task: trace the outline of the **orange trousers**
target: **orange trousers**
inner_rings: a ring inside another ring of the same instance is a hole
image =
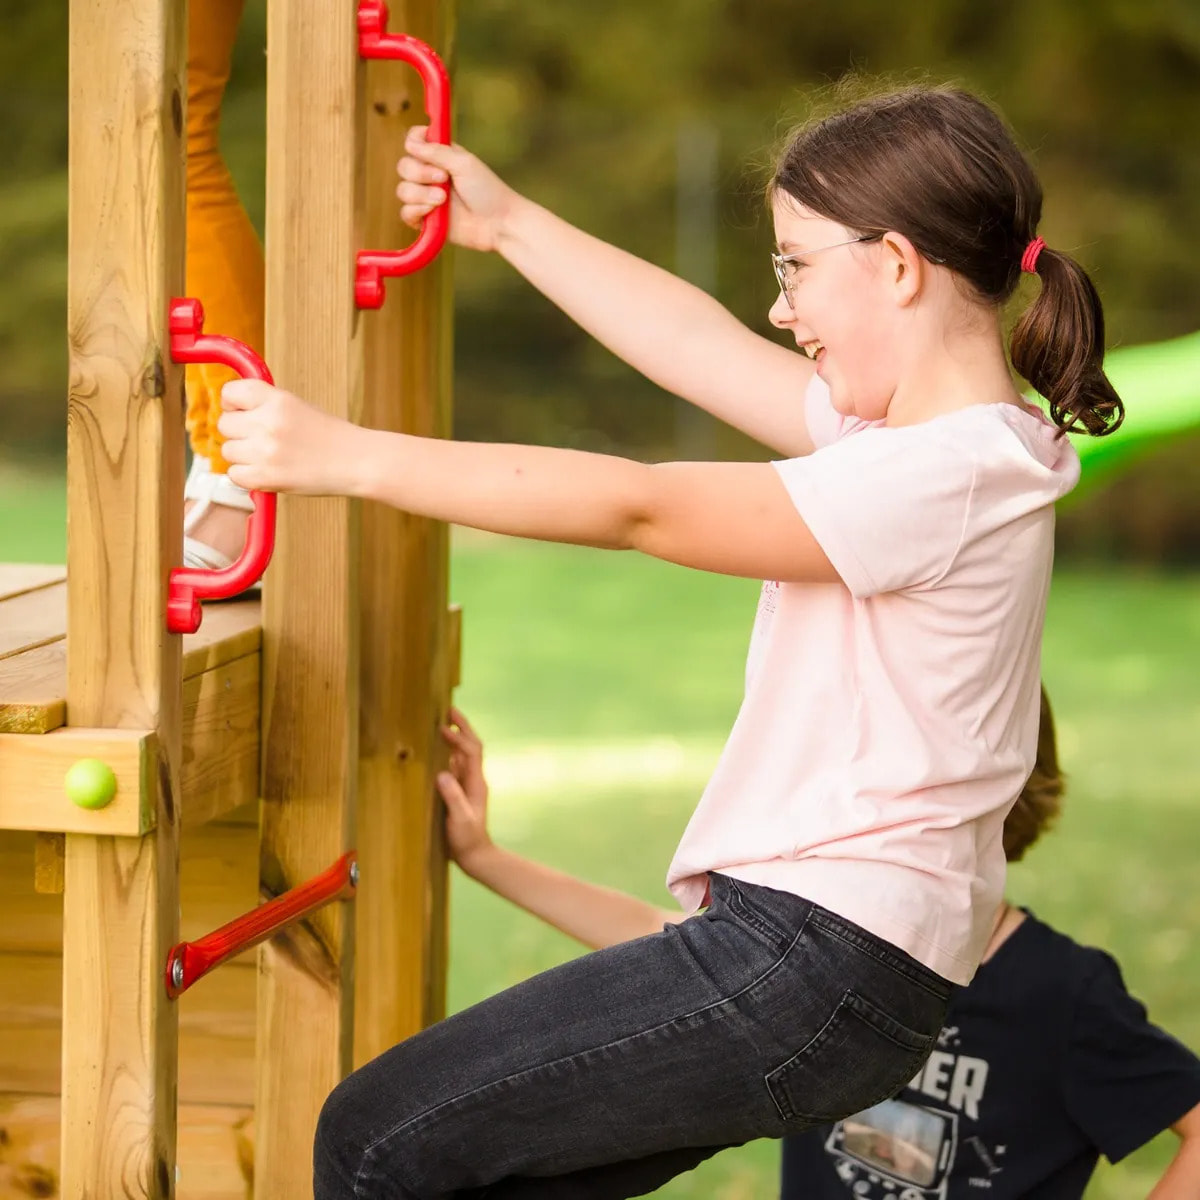
[[[189,7],[187,138],[186,293],[200,300],[205,310],[205,331],[234,337],[262,354],[264,335],[264,266],[262,245],[239,198],[219,148],[220,112],[244,0],[192,0]],[[210,461],[213,472],[225,472],[216,424],[220,414],[220,388],[234,374],[225,367],[201,364],[186,367],[187,427],[193,453]]]

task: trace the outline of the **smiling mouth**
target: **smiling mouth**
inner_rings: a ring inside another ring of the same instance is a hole
[[[799,349],[811,360],[816,361],[820,353],[824,352],[824,347],[822,342],[818,340],[814,340],[809,342],[801,343]]]

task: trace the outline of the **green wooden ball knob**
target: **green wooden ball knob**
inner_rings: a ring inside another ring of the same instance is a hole
[[[111,802],[117,792],[117,780],[110,767],[102,761],[95,759],[78,760],[67,772],[64,781],[65,792],[70,801],[80,807],[93,810],[101,809]]]

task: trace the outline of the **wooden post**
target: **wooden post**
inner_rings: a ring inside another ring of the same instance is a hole
[[[70,0],[70,125],[68,495],[68,717],[70,724],[149,729],[157,733],[156,826],[144,838],[66,835],[63,963],[62,1196],[167,1198],[174,1195],[177,1014],[162,985],[165,957],[178,932],[178,787],[180,760],[181,644],[165,631],[166,577],[182,556],[183,378],[168,359],[166,325],[169,298],[182,289],[184,257],[184,127],[185,6],[172,0]]]
[[[266,280],[266,358],[279,384],[341,416],[359,418],[361,359],[353,287],[360,181],[359,74],[354,6],[319,0],[273,0],[268,9]],[[264,774],[259,879],[264,896],[274,895],[320,872],[354,844],[358,716],[357,512],[347,500],[280,497],[275,557],[264,590],[263,741]],[[259,949],[255,1190],[265,1198],[310,1196],[312,1137],[324,1097],[349,1070],[352,1039],[353,906],[334,903]]]
[[[440,803],[434,789],[434,773],[446,759],[438,728],[448,705],[453,669],[447,611],[448,547],[446,526],[377,505],[364,509],[362,536],[362,712],[359,811],[361,882],[358,900],[355,1061],[360,1064],[444,1015],[446,958],[446,871]],[[364,425],[430,436],[451,435],[452,331],[451,252],[448,248],[419,274],[388,282],[385,306],[364,318]],[[400,248],[415,235],[399,221],[395,170],[408,126],[426,120],[419,75],[404,64],[374,61],[366,67],[366,227],[369,246]],[[451,64],[453,0],[392,0],[389,31],[409,33],[431,44]]]

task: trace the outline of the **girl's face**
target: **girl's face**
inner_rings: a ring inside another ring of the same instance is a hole
[[[890,278],[888,250],[877,241],[857,241],[855,232],[804,208],[782,192],[772,202],[778,253],[788,260],[780,266],[790,286],[780,294],[768,313],[772,324],[791,333],[800,349],[815,360],[817,374],[830,386],[833,407],[842,414],[869,420],[883,420],[896,387],[901,347],[898,337],[901,323]]]

